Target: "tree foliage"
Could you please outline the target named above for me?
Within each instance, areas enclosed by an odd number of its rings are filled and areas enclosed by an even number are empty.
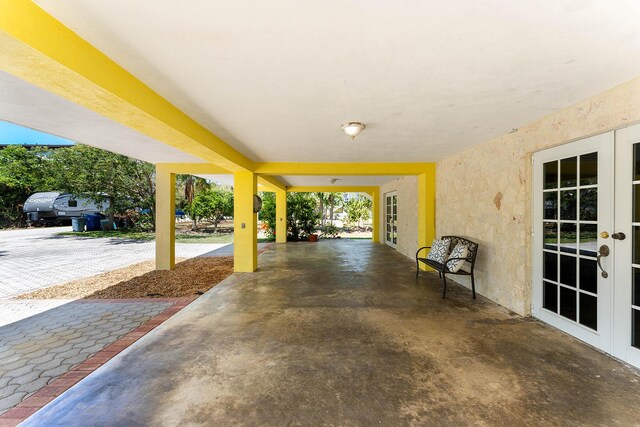
[[[112,204],[112,211],[117,214],[133,208],[150,209],[153,214],[155,207],[155,168],[152,164],[82,144],[78,144],[72,147],[57,149],[51,157],[54,169],[52,173],[54,189],[60,191],[91,198],[97,201],[110,199]]]
[[[176,208],[184,211],[188,213],[192,220],[192,229],[195,230],[197,226],[197,222],[198,218],[192,214],[193,208],[193,202],[197,193],[211,188],[212,184],[205,179],[191,175],[180,174],[176,176]]]
[[[317,199],[310,193],[293,193],[287,193],[287,239],[293,241],[299,240],[313,233],[318,226],[320,218],[320,214],[317,209],[318,203]],[[276,216],[275,193],[262,193],[263,205],[258,218],[265,223],[267,227],[267,235],[271,237],[275,235],[276,221]]]
[[[347,215],[347,219],[349,223],[356,224],[359,226],[361,226],[362,221],[368,220],[371,216],[372,204],[371,200],[359,194],[358,196],[350,199],[345,205],[345,211]]]
[[[316,208],[318,203],[310,193],[299,193],[295,192],[287,194],[287,213],[288,239],[295,241],[300,240],[302,236],[307,236],[313,233],[317,228],[320,216]]]
[[[47,158],[47,153],[45,149],[41,148],[28,149],[22,146],[8,146],[0,151],[0,225],[20,225],[23,217],[22,207],[27,198],[34,192],[50,190],[51,177],[51,160]]]
[[[217,230],[217,226],[224,218],[224,216],[232,216],[234,207],[234,195],[232,190],[224,187],[215,187],[203,190],[197,193],[193,200],[189,212],[194,220],[206,220],[211,222],[214,226],[214,230]]]
[[[316,192],[312,194],[318,200],[318,210],[321,216],[320,219],[320,226],[324,227],[326,218],[328,219],[333,226],[334,214],[335,209],[341,207],[343,202],[343,193],[335,192]]]
[[[86,145],[79,144],[50,151],[45,147],[28,149],[22,146],[8,146],[0,151],[0,222],[18,225],[23,217],[22,207],[27,198],[36,191],[56,191],[72,193],[77,196],[90,198],[99,202],[109,198],[112,206],[110,213],[120,214],[134,208],[150,209],[152,213],[155,206],[155,167],[148,163]]]
[[[258,215],[259,220],[265,225],[265,230],[266,234],[269,239],[273,239],[275,237],[275,233],[277,221],[276,216],[276,200],[275,193],[271,192],[263,192],[259,194],[262,199],[262,208]]]

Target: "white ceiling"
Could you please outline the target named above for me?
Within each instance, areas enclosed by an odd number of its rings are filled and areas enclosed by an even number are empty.
[[[256,161],[436,161],[473,144],[479,143],[640,75],[640,3],[636,0],[542,0],[523,2],[508,0],[415,0],[395,1],[333,0],[318,2],[294,0],[263,2],[244,0],[225,1],[125,0],[35,0],[39,5],[205,126]],[[364,121],[368,128],[353,142],[340,132],[340,124],[350,120]]]
[[[374,186],[378,186],[399,178],[399,176],[342,176],[338,175],[334,176],[293,176],[285,175],[280,178],[289,186]],[[334,184],[330,182],[331,179],[338,179]]]
[[[153,163],[180,162],[200,163],[202,160],[162,143],[53,94],[0,71],[0,120],[7,121],[83,143]]]
[[[400,178],[400,176],[322,176],[286,175],[278,177],[282,183],[288,186],[325,186],[329,187],[336,186],[380,186],[393,180]],[[199,176],[209,180],[229,185],[233,185],[233,175],[208,175],[204,174]],[[331,179],[338,179],[335,183],[330,182]]]

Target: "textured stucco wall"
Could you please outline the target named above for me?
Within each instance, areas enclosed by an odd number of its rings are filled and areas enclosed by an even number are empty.
[[[381,203],[380,217],[381,221],[381,227],[380,242],[385,243],[385,234],[386,214],[385,212],[386,204],[385,194],[397,190],[398,202],[398,237],[396,250],[400,253],[414,260],[417,248],[418,226],[418,180],[416,176],[407,176],[395,180],[380,187]]]
[[[532,183],[531,154],[537,151],[640,122],[640,78],[638,78],[522,127],[515,133],[505,135],[461,152],[437,163],[436,188],[436,235],[453,234],[467,236],[480,244],[476,267],[476,289],[483,295],[520,314],[529,315],[532,297],[531,272],[531,203]],[[469,281],[464,277],[457,281],[469,287]]]

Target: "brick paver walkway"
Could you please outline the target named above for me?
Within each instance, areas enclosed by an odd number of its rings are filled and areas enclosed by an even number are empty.
[[[63,305],[48,311],[0,328],[0,415],[74,367],[169,307],[173,303],[168,301],[143,299],[138,301],[126,300],[122,302],[93,300],[81,300]]]

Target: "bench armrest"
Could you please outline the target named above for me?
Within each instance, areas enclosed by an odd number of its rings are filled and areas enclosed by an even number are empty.
[[[428,246],[424,246],[426,247],[422,247],[417,250],[416,255],[416,259],[418,256],[419,252],[425,249],[429,249],[432,247]]]

